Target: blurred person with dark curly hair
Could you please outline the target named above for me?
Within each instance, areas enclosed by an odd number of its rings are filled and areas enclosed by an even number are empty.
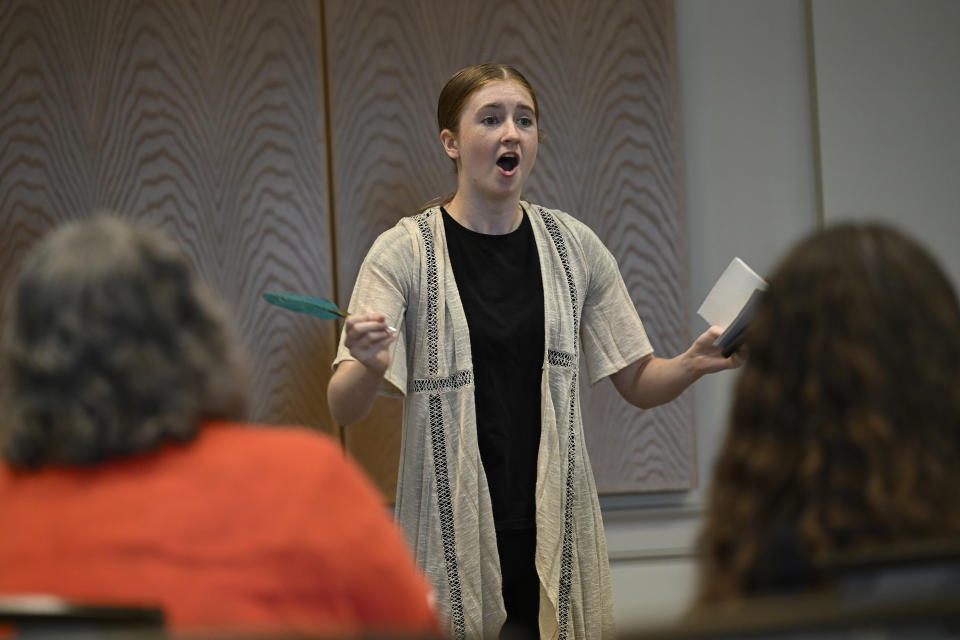
[[[786,256],[776,270],[745,339],[749,355],[735,391],[730,427],[718,458],[700,543],[700,583],[695,608],[815,585],[826,558],[840,553],[944,541],[960,535],[960,309],[950,281],[927,251],[899,231],[879,224],[846,224],[811,236]]]
[[[56,229],[31,252],[14,287],[11,311],[0,348],[0,523],[0,594],[45,593],[80,601],[160,604],[173,629],[227,628],[334,632],[377,629],[431,634],[437,629],[431,590],[372,484],[331,439],[300,427],[261,428],[238,422],[245,412],[246,366],[224,308],[192,273],[185,259],[167,238],[107,215]]]

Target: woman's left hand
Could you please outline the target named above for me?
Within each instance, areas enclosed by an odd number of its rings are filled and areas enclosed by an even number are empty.
[[[697,338],[685,354],[691,368],[697,375],[701,375],[739,367],[743,364],[742,348],[728,357],[723,357],[721,347],[715,346],[715,342],[723,332],[722,327],[712,326]]]

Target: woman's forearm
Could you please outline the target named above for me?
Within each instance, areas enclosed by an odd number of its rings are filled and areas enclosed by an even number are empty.
[[[611,378],[620,395],[628,402],[640,408],[651,408],[671,401],[681,394],[685,389],[702,375],[692,369],[686,353],[667,359],[650,356],[643,359],[612,375]]]
[[[675,357],[666,359],[650,355],[640,359],[610,376],[621,396],[633,405],[643,408],[650,408],[673,400],[695,381],[706,374],[738,367],[742,361],[738,353],[728,357],[723,356],[720,348],[715,345],[716,340],[722,332],[721,328],[713,326],[702,333],[686,351]]]
[[[364,364],[354,360],[345,360],[339,364],[328,385],[327,396],[331,414],[336,422],[343,426],[353,424],[360,421],[370,412],[383,378],[383,373],[378,373]]]

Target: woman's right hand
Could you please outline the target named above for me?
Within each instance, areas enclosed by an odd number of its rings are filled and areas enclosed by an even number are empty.
[[[387,325],[385,315],[378,313],[349,315],[345,320],[345,345],[349,350],[352,357],[373,371],[381,375],[385,373],[390,363],[389,346],[397,338],[398,333]]]

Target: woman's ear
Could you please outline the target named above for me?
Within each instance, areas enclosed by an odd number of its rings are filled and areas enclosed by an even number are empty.
[[[450,129],[443,129],[440,134],[441,142],[447,155],[452,159],[457,160],[459,157],[459,153],[457,141],[455,134]]]

